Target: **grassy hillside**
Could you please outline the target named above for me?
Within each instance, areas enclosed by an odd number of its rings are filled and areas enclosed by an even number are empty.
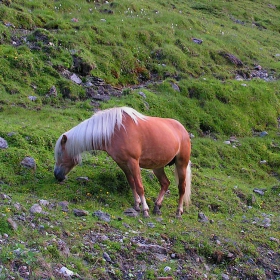
[[[280,172],[279,140],[280,6],[277,1],[85,1],[7,1],[0,1],[0,136],[7,141],[8,147],[0,150],[0,279],[66,279],[60,272],[62,266],[74,272],[71,279],[156,279],[167,275],[176,279],[254,279],[279,279],[280,270],[280,218],[279,214],[280,192],[279,176]],[[60,134],[92,115],[96,110],[123,105],[131,106],[145,114],[178,119],[195,136],[192,140],[192,165],[193,171],[192,204],[181,220],[175,220],[178,194],[173,174],[174,168],[169,166],[166,170],[171,181],[170,192],[165,198],[160,218],[152,215],[148,221],[141,216],[134,218],[125,216],[123,212],[133,204],[132,195],[124,176],[118,167],[104,152],[84,153],[82,163],[69,174],[67,181],[60,184],[53,177],[54,158],[53,153],[55,143]],[[158,183],[150,170],[142,170],[148,205],[152,208],[159,189]],[[98,210],[111,214],[111,222],[99,221],[92,213]],[[36,169],[25,168],[21,163],[25,157],[32,157],[36,163]],[[36,203],[41,204],[42,212],[31,214],[29,209]],[[87,210],[89,215],[81,217],[74,216],[74,209]],[[203,213],[209,220],[202,223],[199,217]]]

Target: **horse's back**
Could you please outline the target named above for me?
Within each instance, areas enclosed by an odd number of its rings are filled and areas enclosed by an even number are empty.
[[[176,155],[183,149],[184,150],[188,147],[189,137],[188,133],[182,124],[175,120],[155,117],[148,117],[144,120],[138,120],[137,124],[127,116],[124,119],[123,126],[118,130],[116,130],[112,140],[111,146],[107,152],[118,162],[118,160],[132,157],[139,160],[140,166],[144,168],[153,168],[151,169],[162,167],[166,165],[173,160]]]

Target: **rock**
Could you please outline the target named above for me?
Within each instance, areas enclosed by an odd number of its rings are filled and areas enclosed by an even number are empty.
[[[65,201],[62,201],[57,204],[60,206],[61,206],[63,212],[68,212],[69,211],[68,204],[69,206],[69,202]]]
[[[43,200],[39,200],[39,204],[43,206],[48,206],[50,204],[49,201],[45,200],[41,199]]]
[[[279,244],[280,242],[280,240],[279,239],[274,237],[270,237],[269,240],[275,242]]]
[[[208,218],[204,213],[200,212],[198,214],[198,218],[199,222],[209,222],[209,219]]]
[[[167,266],[164,268],[164,272],[168,272],[171,271],[171,267]]]
[[[52,96],[57,97],[57,90],[55,86],[53,85],[50,89],[48,93],[49,96]]]
[[[256,188],[252,191],[258,194],[263,196],[265,193],[266,189],[258,189]]]
[[[133,208],[129,208],[124,211],[124,215],[132,217],[137,217],[139,214],[140,213]]]
[[[221,52],[220,53],[221,57],[222,56],[232,63],[237,66],[243,66],[243,62],[239,59],[233,55],[229,53],[227,53],[223,51]]]
[[[112,263],[112,261],[109,255],[107,254],[109,253],[104,252],[103,255],[104,258],[107,262]]]
[[[59,273],[66,277],[70,277],[74,275],[74,272],[70,270],[63,266],[59,271]]]
[[[42,208],[39,204],[35,204],[29,209],[31,210],[29,210],[31,214],[40,213],[42,212]]]
[[[178,92],[180,92],[180,88],[177,84],[173,83],[171,84],[173,89]]]
[[[145,100],[146,98],[146,96],[144,92],[140,91],[138,94],[144,98]]]
[[[221,275],[222,279],[223,280],[229,280],[230,278],[227,274],[223,274]]]
[[[13,230],[17,230],[18,226],[16,222],[11,219],[13,218],[8,218],[7,221]]]
[[[11,197],[3,193],[2,194],[1,192],[0,197],[2,200],[7,200],[5,199],[10,200],[11,200]]]
[[[151,222],[148,222],[147,225],[148,227],[153,228],[155,227],[155,224]]]
[[[77,84],[81,84],[82,82],[82,81],[76,74],[72,74],[70,77],[71,80]]]
[[[99,211],[95,211],[93,214],[93,216],[99,217],[97,218],[100,220],[102,220],[106,222],[110,222],[111,219],[109,214],[101,211],[102,210],[97,210]]]
[[[28,96],[28,99],[32,101],[36,101],[37,99],[37,97],[35,96]]]
[[[197,44],[202,44],[203,42],[203,40],[195,38],[192,38],[192,41]]]
[[[85,216],[87,216],[89,214],[88,211],[83,210],[79,209],[73,209],[74,215],[78,217]]]
[[[268,135],[268,132],[264,131],[259,134],[260,137],[264,137]]]
[[[22,210],[22,207],[20,203],[16,202],[17,203],[13,203],[15,204],[13,205],[15,209],[19,211]]]
[[[89,180],[89,178],[87,177],[79,177],[78,176],[77,181],[84,182],[88,182]]]
[[[21,161],[21,165],[27,168],[34,169],[35,171],[36,167],[36,163],[34,159],[35,158],[30,157],[26,157]]]
[[[141,252],[146,251],[151,252],[157,254],[162,254],[167,255],[167,251],[166,248],[163,247],[159,245],[153,244],[143,244],[139,242],[136,244],[137,246],[141,251]]]
[[[1,137],[0,138],[0,149],[7,149],[8,148],[8,144],[6,140]]]
[[[263,228],[267,228],[271,226],[271,219],[270,218],[266,218],[261,222],[260,226],[265,227]]]

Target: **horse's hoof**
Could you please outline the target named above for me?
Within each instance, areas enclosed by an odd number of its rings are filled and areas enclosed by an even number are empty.
[[[182,219],[182,214],[183,212],[179,210],[176,212],[176,218],[178,219]]]
[[[139,206],[134,206],[134,210],[138,212],[142,211],[141,210]]]
[[[143,213],[143,217],[145,218],[149,218],[150,217],[149,214],[148,210],[144,210]]]
[[[157,205],[155,205],[153,211],[154,214],[157,215],[162,215],[161,210],[160,212],[160,207]]]

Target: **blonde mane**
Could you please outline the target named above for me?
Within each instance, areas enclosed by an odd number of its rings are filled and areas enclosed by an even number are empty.
[[[121,126],[124,127],[123,122],[123,114],[126,113],[137,124],[139,119],[145,120],[147,117],[133,109],[128,107],[117,107],[98,112],[88,119],[79,124],[70,130],[61,135],[57,142],[55,149],[55,155],[57,156],[60,147],[60,143],[63,135],[67,136],[66,148],[67,152],[70,157],[79,157],[79,154],[84,151],[97,150],[107,146],[110,142],[112,136],[114,132],[116,125],[119,130]]]

